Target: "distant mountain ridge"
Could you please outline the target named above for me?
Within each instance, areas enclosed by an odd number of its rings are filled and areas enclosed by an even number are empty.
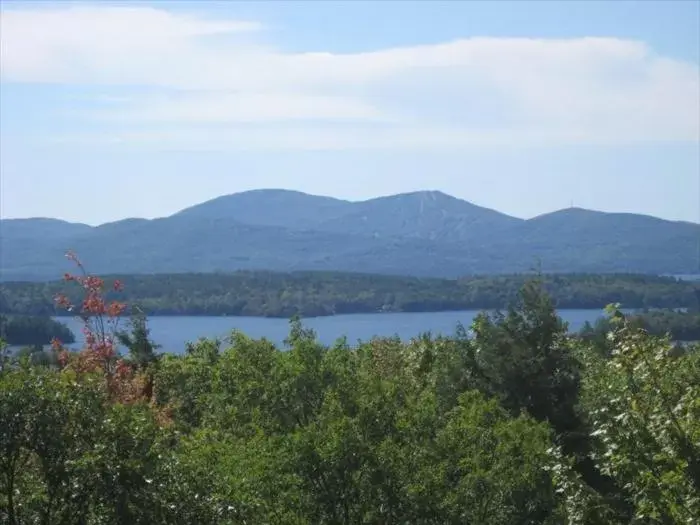
[[[135,273],[222,272],[260,269],[277,271],[326,270],[437,277],[524,272],[536,267],[545,272],[570,273],[574,272],[680,274],[697,272],[700,225],[634,214],[608,213],[571,208],[523,220],[435,191],[419,191],[355,202],[292,191],[271,189],[250,191],[223,196],[192,206],[163,219],[126,219],[94,227],[47,218],[0,220],[0,280],[51,280],[67,269],[63,255],[68,248],[77,251],[92,271],[100,273]]]
[[[270,190],[252,190],[218,197],[177,212],[174,216],[201,219],[230,219],[241,223],[265,226],[281,226],[286,227],[292,224],[297,229],[311,228],[320,223],[343,215],[354,204],[348,201],[327,197],[311,195],[301,192],[290,190],[268,189]]]

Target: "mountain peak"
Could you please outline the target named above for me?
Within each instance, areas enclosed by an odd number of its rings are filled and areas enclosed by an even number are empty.
[[[417,191],[407,192],[385,196],[373,198],[362,202],[374,201],[382,199],[409,200],[414,200],[418,199],[426,201],[453,201],[468,202],[438,190],[419,190]]]
[[[288,227],[305,229],[321,220],[326,220],[340,215],[346,206],[351,206],[350,202],[330,197],[312,195],[295,190],[279,189],[255,189],[218,197],[180,211],[175,216],[201,220],[210,220],[229,219],[245,224]]]
[[[281,197],[302,197],[300,198],[308,197],[313,198],[318,196],[301,191],[281,188],[257,188],[259,189],[254,189],[237,192],[219,197],[217,198],[228,198],[237,196],[241,197],[246,196]]]
[[[152,273],[230,271],[239,269],[360,271],[428,276],[453,276],[483,273],[510,273],[528,270],[539,260],[545,272],[613,272],[690,273],[697,269],[697,241],[700,236],[700,225],[673,222],[647,216],[569,208],[524,221],[435,190],[418,191],[354,202],[281,189],[260,189],[219,197],[158,220],[130,219],[95,227],[42,219],[0,221],[0,280],[60,276],[64,250],[74,248],[96,273]]]

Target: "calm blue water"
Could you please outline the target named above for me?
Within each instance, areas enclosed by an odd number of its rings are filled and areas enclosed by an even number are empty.
[[[700,274],[684,274],[680,275],[673,275],[673,278],[674,277],[681,280],[692,281],[700,281]]]
[[[325,344],[331,344],[341,337],[346,336],[350,345],[360,340],[368,340],[375,336],[398,336],[405,340],[428,331],[434,334],[450,335],[454,333],[459,322],[468,327],[479,311],[467,311],[427,313],[394,313],[341,315],[329,317],[310,318],[303,321],[304,326],[315,330],[319,341]],[[281,346],[289,331],[289,320],[252,317],[183,317],[150,317],[149,324],[152,339],[163,347],[161,351],[180,353],[184,351],[186,342],[192,342],[201,337],[214,338],[226,338],[234,328],[253,338],[266,338]],[[562,310],[560,316],[569,323],[569,331],[578,331],[586,321],[593,322],[603,314],[603,310]],[[77,340],[74,346],[81,347],[82,323],[74,318],[57,318],[74,332]],[[125,323],[122,328],[129,326]]]

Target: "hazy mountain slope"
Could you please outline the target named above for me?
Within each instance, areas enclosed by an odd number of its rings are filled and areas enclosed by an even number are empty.
[[[522,220],[486,208],[480,207],[437,191],[423,191],[378,198],[354,203],[344,216],[320,223],[318,230],[382,237],[394,237],[417,238],[433,240],[462,241],[489,235],[522,222]]]
[[[529,220],[511,231],[511,236],[502,237],[492,246],[501,251],[507,246],[530,250],[539,253],[545,267],[551,267],[555,271],[565,271],[573,265],[583,271],[599,271],[600,266],[615,271],[663,273],[659,268],[667,268],[666,273],[678,273],[697,270],[700,235],[700,225],[684,222],[668,221],[653,217],[634,214],[608,213],[572,208],[540,216]]]
[[[0,239],[30,239],[34,238],[43,239],[48,237],[53,238],[65,238],[69,237],[90,231],[92,227],[88,225],[80,223],[73,223],[61,220],[49,218],[31,218],[27,219],[6,219],[0,220]]]
[[[113,224],[95,228],[88,234],[35,247],[33,254],[23,253],[23,257],[11,257],[4,261],[13,275],[30,275],[36,268],[38,279],[53,277],[70,267],[63,256],[67,248],[76,251],[92,272],[103,273],[141,273],[229,271],[235,269],[267,269],[279,271],[292,268],[316,269],[325,267],[323,260],[357,251],[380,249],[383,241],[347,235],[242,224],[226,219],[197,219],[178,216],[117,227]],[[54,261],[54,270],[50,276],[45,273],[43,261]],[[8,280],[9,275],[6,271],[3,279]]]
[[[32,218],[30,219],[8,219],[0,220],[0,280],[28,279],[39,275],[43,276],[56,275],[57,268],[62,263],[63,253],[56,249],[72,239],[92,231],[92,227],[88,225],[47,218]],[[55,252],[60,254],[58,260],[48,255]]]
[[[645,236],[656,240],[676,238],[689,238],[697,235],[700,226],[693,223],[663,220],[655,217],[626,213],[608,213],[576,208],[571,208],[539,216],[523,222],[521,228],[517,230],[519,235],[532,242],[542,242],[552,238],[565,239],[563,238],[575,239],[577,244],[593,244],[605,240],[614,240],[618,242],[627,242],[638,239],[642,232]]]
[[[312,228],[325,221],[342,215],[352,207],[353,203],[328,197],[316,196],[288,190],[267,189],[269,190],[254,190],[219,197],[183,210],[177,213],[176,216],[200,219],[230,219],[241,223],[268,226],[280,226],[298,229]]]
[[[627,272],[680,274],[697,272],[700,225],[631,214],[613,214],[575,209],[563,210],[524,221],[436,192],[418,192],[354,203],[278,190],[263,190],[223,197],[159,220],[128,219],[94,227],[44,219],[0,221],[0,280],[52,279],[70,268],[63,255],[68,248],[77,251],[92,271],[100,273],[145,273],[229,271],[241,269],[294,270],[334,270],[421,276],[452,277],[468,274],[524,272],[538,267],[547,272]]]

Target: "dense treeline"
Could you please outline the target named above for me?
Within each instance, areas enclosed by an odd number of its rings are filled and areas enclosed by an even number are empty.
[[[660,336],[669,335],[674,341],[700,341],[700,312],[669,310],[654,310],[630,315],[626,318],[633,327],[643,329],[653,335]],[[580,335],[589,339],[602,339],[612,329],[609,318],[602,317],[592,325],[587,322],[581,330]]]
[[[534,283],[528,283],[504,314],[479,315],[468,332],[460,327],[454,337],[419,337],[406,344],[397,339],[374,339],[351,349],[342,342],[324,347],[295,320],[285,348],[235,332],[225,348],[208,339],[189,346],[184,355],[155,355],[143,317],[134,319],[125,359],[113,354],[102,315],[88,325],[93,335],[83,353],[69,354],[59,350],[55,366],[34,366],[27,361],[3,362],[0,382],[0,521],[13,525],[28,523],[156,525],[311,524],[559,525],[688,524],[700,517],[700,351],[672,354],[670,342],[635,329],[619,312],[612,312],[608,340],[615,351],[601,354],[587,340],[569,337],[548,296]],[[119,312],[96,298],[97,281],[88,285],[90,311]]]
[[[48,345],[55,338],[65,343],[70,344],[75,342],[75,336],[67,326],[46,316],[8,315],[0,314],[0,339],[11,345]]]
[[[294,315],[310,316],[387,311],[400,312],[420,312],[471,309],[491,309],[502,308],[515,299],[518,291],[529,277],[525,275],[471,277],[458,280],[426,279],[345,273],[302,272],[297,273],[242,272],[233,274],[186,274],[114,276],[126,284],[124,299],[130,304],[138,304],[148,315],[212,315],[290,317]],[[609,303],[619,303],[625,308],[662,308],[697,307],[696,284],[671,278],[642,275],[551,275],[543,277],[543,287],[553,298],[558,308],[602,308]],[[29,315],[60,315],[66,312],[56,308],[53,297],[63,291],[77,299],[68,282],[41,283],[13,282],[0,284],[0,312]]]

